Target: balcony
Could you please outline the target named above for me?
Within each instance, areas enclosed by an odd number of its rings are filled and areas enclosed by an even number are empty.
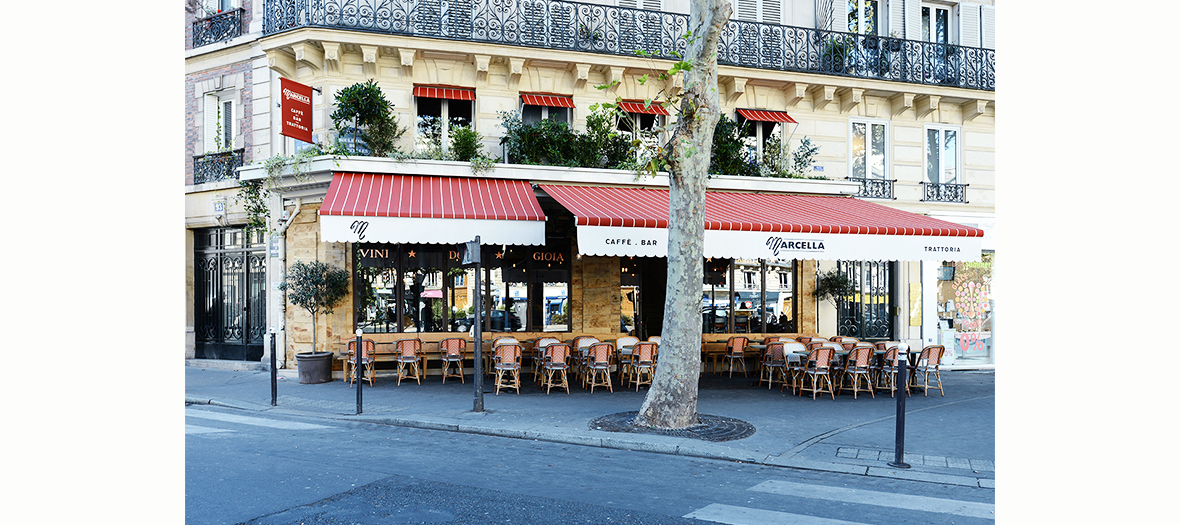
[[[895,180],[864,178],[848,177],[846,179],[860,184],[860,191],[854,195],[858,197],[886,199],[895,199],[894,192],[894,184]]]
[[[244,155],[244,148],[225,152],[211,153],[193,157],[193,169],[194,179],[193,184],[197,184],[238,179],[237,168],[243,167]]]
[[[228,40],[241,35],[245,9],[239,8],[194,21],[192,27],[192,48],[197,48],[206,45]]]
[[[923,196],[922,201],[927,202],[944,202],[967,203],[966,196],[966,189],[968,184],[937,183],[923,182]]]
[[[687,50],[688,15],[555,0],[505,0],[498,2],[462,0],[265,0],[263,34],[268,36],[299,28],[324,28],[607,54],[633,57],[642,50],[654,58],[677,60]],[[729,20],[718,46],[718,64],[727,65],[994,91],[995,87],[995,50],[985,49],[743,21]]]

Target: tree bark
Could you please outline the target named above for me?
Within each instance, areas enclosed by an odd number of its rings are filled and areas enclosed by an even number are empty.
[[[655,377],[633,424],[668,429],[686,428],[698,424],[696,408],[701,361],[702,321],[700,308],[703,289],[703,238],[705,211],[705,197],[713,132],[721,113],[717,86],[717,48],[720,35],[732,11],[731,3],[717,0],[690,0],[690,40],[684,60],[691,62],[692,68],[684,73],[684,88],[675,129],[665,148],[670,177],[668,239],[668,271],[663,330]]]

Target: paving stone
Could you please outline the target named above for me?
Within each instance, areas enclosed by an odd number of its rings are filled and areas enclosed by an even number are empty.
[[[962,469],[969,470],[972,468],[969,460],[962,458],[947,458],[946,465],[949,468]]]
[[[836,457],[845,458],[853,459],[857,458],[859,453],[858,449],[841,447],[837,451]]]
[[[990,471],[995,472],[995,467],[994,462],[989,460],[983,460],[971,459],[970,463],[972,470],[979,471]]]
[[[923,459],[925,466],[946,467],[948,458],[940,456],[925,455]]]

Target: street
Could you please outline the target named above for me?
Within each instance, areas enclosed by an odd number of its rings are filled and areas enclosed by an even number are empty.
[[[187,524],[484,523],[662,523],[797,524],[994,523],[994,489],[803,470],[660,454],[316,418],[194,405],[185,407],[185,497]]]

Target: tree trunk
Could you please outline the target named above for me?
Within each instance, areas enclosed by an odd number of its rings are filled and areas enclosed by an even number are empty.
[[[692,68],[684,73],[684,88],[674,133],[665,148],[670,177],[668,239],[668,272],[663,329],[656,375],[633,424],[668,429],[686,428],[698,424],[696,409],[701,358],[702,329],[700,307],[703,290],[703,239],[706,190],[713,132],[721,113],[717,88],[717,50],[720,33],[729,19],[732,8],[730,3],[717,0],[690,0],[690,39],[685,60],[691,62]]]

